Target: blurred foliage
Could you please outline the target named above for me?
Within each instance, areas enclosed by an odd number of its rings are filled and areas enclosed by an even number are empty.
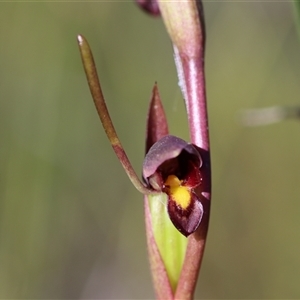
[[[300,33],[300,2],[299,0],[295,0],[293,1],[294,5],[295,18],[297,23],[299,35]]]
[[[134,190],[111,149],[99,121],[89,93],[76,42],[76,35],[80,33],[86,36],[93,50],[106,99],[120,137],[137,171],[141,169],[144,151],[145,116],[153,84],[157,80],[170,123],[171,132],[188,140],[188,132],[185,110],[179,89],[172,54],[172,48],[161,20],[151,18],[140,11],[133,2],[80,2],[0,3],[0,292],[0,298],[49,298],[148,299],[154,297],[147,258],[142,196]],[[289,121],[265,127],[244,128],[236,117],[240,110],[246,108],[299,104],[300,86],[300,46],[293,20],[292,5],[287,2],[204,2],[207,32],[206,64],[213,171],[213,202],[208,242],[197,289],[197,298],[299,298],[300,249],[299,228],[300,195],[299,122]]]

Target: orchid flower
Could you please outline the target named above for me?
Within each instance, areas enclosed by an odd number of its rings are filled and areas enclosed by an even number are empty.
[[[142,170],[142,180],[140,180],[133,168],[117,135],[105,103],[92,53],[87,41],[81,34],[77,37],[82,60],[90,89],[97,111],[109,140],[119,160],[134,186],[144,195],[144,207],[148,250],[151,270],[157,299],[192,299],[194,292],[203,255],[208,227],[210,204],[211,183],[209,146],[204,73],[204,51],[205,37],[202,5],[200,1],[189,0],[176,2],[137,0],[138,4],[145,10],[156,16],[161,13],[173,45],[176,65],[179,79],[179,85],[186,103],[190,132],[191,141],[187,142],[180,138],[170,134],[162,102],[156,84],[153,89],[149,107],[146,129],[146,152]]]

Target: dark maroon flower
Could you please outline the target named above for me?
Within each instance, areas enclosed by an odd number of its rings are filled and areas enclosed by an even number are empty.
[[[200,169],[202,164],[202,160],[198,151],[194,145],[190,144],[179,138],[171,135],[167,135],[160,139],[151,147],[146,155],[143,165],[143,178],[148,186],[154,190],[166,193],[168,196],[167,208],[169,216],[175,227],[183,234],[187,236],[194,232],[198,227],[201,221],[203,213],[203,208],[199,198],[194,190],[201,184],[202,179]]]

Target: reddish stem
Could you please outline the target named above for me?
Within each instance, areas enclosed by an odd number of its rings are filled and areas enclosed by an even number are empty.
[[[174,45],[175,60],[179,79],[179,84],[183,93],[187,110],[191,142],[199,148],[203,161],[203,165],[201,169],[203,180],[198,192],[204,209],[204,215],[197,231],[188,238],[187,250],[176,292],[175,299],[192,299],[196,285],[204,252],[209,222],[211,191],[211,176],[210,153],[208,125],[208,120],[205,83],[204,62],[204,52],[205,40],[203,11],[202,7],[198,7],[202,37],[200,45],[197,52],[193,56],[189,56],[182,52]]]

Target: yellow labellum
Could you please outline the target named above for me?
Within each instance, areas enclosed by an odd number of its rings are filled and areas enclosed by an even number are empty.
[[[189,205],[191,201],[191,194],[187,187],[181,186],[181,181],[174,175],[169,175],[166,181],[165,182],[165,186],[169,188],[170,197],[171,196],[173,201],[175,201],[177,205],[179,205],[182,209],[186,209]]]

